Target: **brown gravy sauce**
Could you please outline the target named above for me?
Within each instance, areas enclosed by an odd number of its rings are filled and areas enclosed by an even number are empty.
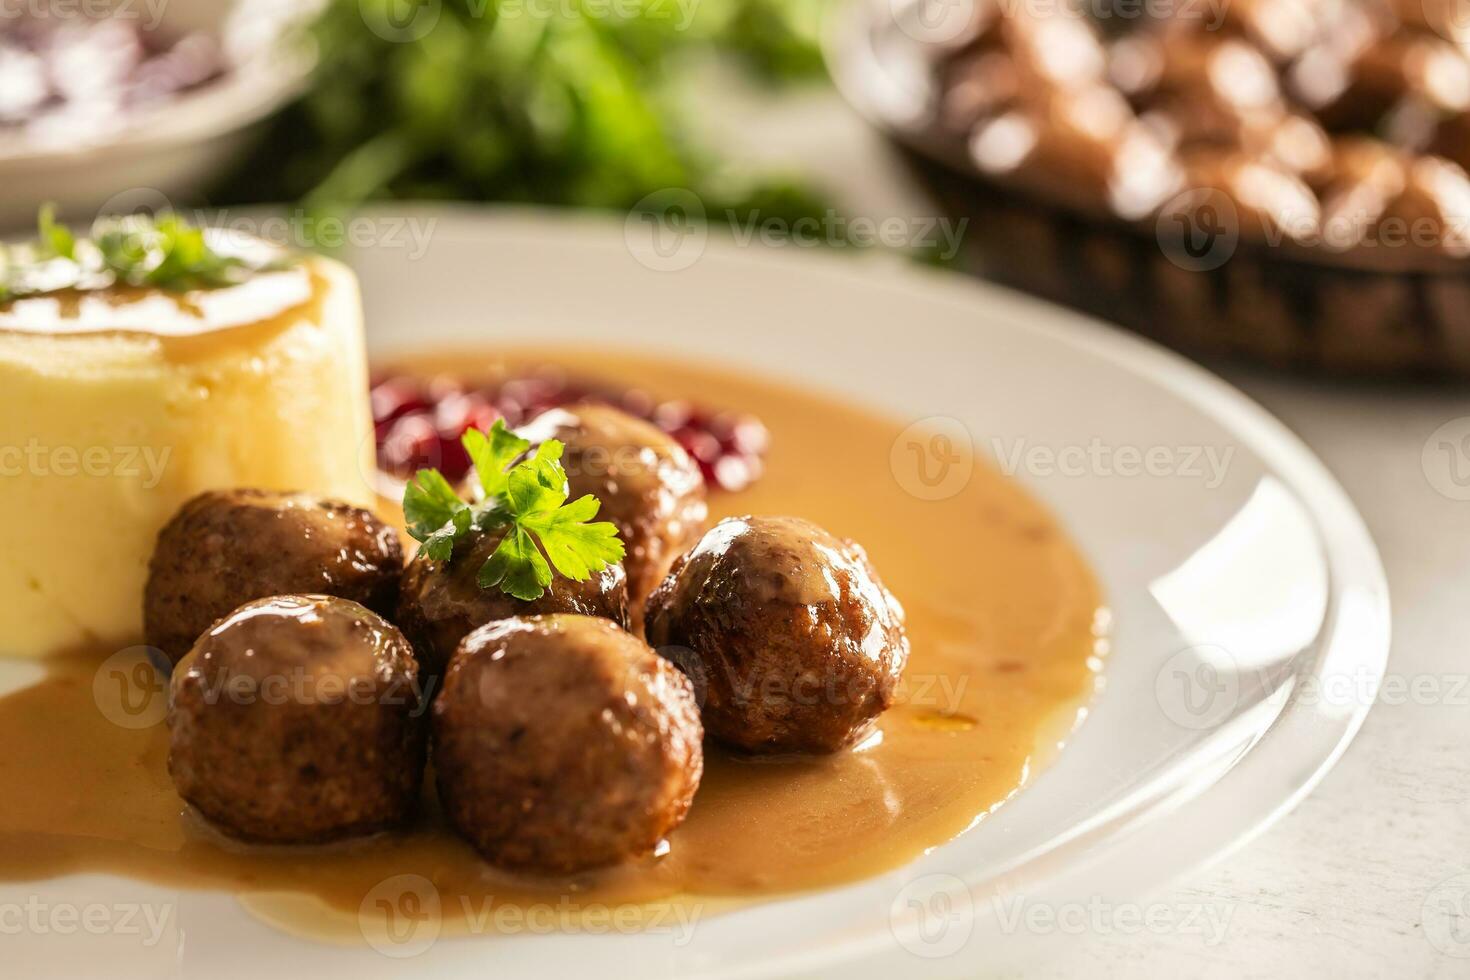
[[[702,912],[788,893],[833,886],[892,869],[970,829],[1023,785],[1074,724],[1097,681],[1106,615],[1088,565],[1050,515],[1015,484],[978,462],[966,488],[948,499],[927,502],[905,491],[889,459],[904,425],[817,395],[699,366],[628,355],[594,356],[556,351],[524,354],[526,361],[563,363],[571,370],[758,414],[773,437],[764,477],[746,492],[712,498],[712,519],[740,513],[797,514],[862,542],[907,612],[913,650],[901,700],[862,747],[834,757],[751,761],[710,748],[706,775],[689,817],[659,856],[571,880],[535,881],[497,873],[442,827],[429,786],[418,824],[404,832],[318,849],[248,848],[223,840],[186,811],[166,775],[165,684],[136,656],[96,650],[48,660],[40,682],[0,698],[0,881],[31,880],[78,872],[108,872],[172,886],[232,890],[255,915],[295,934],[360,943],[406,903],[386,880],[414,874],[434,883],[444,932],[484,931],[486,910],[533,904],[561,909],[561,926],[577,929],[578,908],[617,909],[635,922],[697,903]],[[484,354],[418,359],[405,366],[425,372],[467,374],[496,370],[503,362]]]
[[[256,272],[235,285],[174,292],[148,287],[113,285],[98,289],[68,288],[33,296],[25,296],[0,304],[0,329],[49,335],[134,332],[166,336],[189,336],[262,322],[309,301],[314,287],[308,269],[300,265],[278,270]]]
[[[69,288],[0,303],[0,341],[86,344],[101,336],[151,344],[167,362],[187,364],[251,351],[304,323],[319,325],[328,283],[308,260],[285,269],[258,272],[236,285],[172,293],[159,289],[119,285],[96,289]]]

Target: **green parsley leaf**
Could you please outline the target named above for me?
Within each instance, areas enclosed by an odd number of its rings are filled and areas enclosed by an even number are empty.
[[[38,217],[38,230],[41,255],[47,258],[62,258],[76,262],[76,242],[73,234],[67,226],[55,221],[55,205],[47,202],[40,210]]]
[[[561,574],[576,581],[585,581],[591,574],[624,557],[625,549],[614,524],[607,522],[589,523],[600,508],[600,500],[589,494],[549,512],[530,515],[521,519],[519,525],[534,532],[551,562]]]
[[[240,283],[253,273],[281,269],[290,264],[288,260],[252,261],[214,251],[204,230],[191,225],[178,215],[166,212],[154,217],[139,215],[101,217],[93,224],[90,236],[79,240],[67,226],[58,222],[50,204],[38,213],[36,241],[0,248],[0,301],[61,290],[102,288],[119,283],[178,291],[222,287]]]
[[[435,560],[447,560],[452,557],[455,542],[467,532],[472,522],[471,509],[467,506],[461,506],[455,510],[450,521],[424,539],[423,544],[427,554]]]
[[[600,501],[590,494],[568,504],[568,478],[560,461],[565,447],[557,439],[543,442],[532,456],[510,466],[512,461],[523,456],[530,443],[506,429],[499,419],[487,434],[471,430],[461,439],[474,464],[487,500],[473,507],[461,499],[439,470],[421,470],[406,484],[403,507],[409,533],[423,544],[424,552],[437,561],[451,558],[455,544],[475,528],[484,533],[504,532],[501,541],[476,574],[481,588],[496,588],[527,602],[541,597],[553,580],[553,571],[579,582],[624,557],[626,550],[612,522],[591,522],[600,509]]]
[[[240,282],[250,270],[240,258],[222,256],[210,247],[202,229],[191,226],[176,214],[165,213],[151,219],[140,215],[102,219],[93,227],[93,239],[106,267],[120,281],[136,285],[149,285],[178,290],[224,286]]]
[[[614,525],[608,522],[588,523],[598,512],[601,503],[590,494],[569,505],[565,504],[569,494],[566,474],[559,461],[563,451],[562,443],[549,439],[538,450],[536,456],[517,467],[510,475],[506,504],[511,519],[517,527],[532,532],[557,572],[576,581],[586,581],[591,574],[624,557],[625,550]]]
[[[472,515],[469,507],[457,494],[440,472],[435,469],[425,469],[417,472],[407,483],[403,502],[405,521],[410,535],[420,542],[425,542],[447,526],[454,527],[460,535],[468,531]]]
[[[553,509],[561,505],[568,496],[567,479],[559,461],[563,446],[558,440],[549,440],[539,447],[535,456],[516,467],[507,477],[506,505],[513,519]]]
[[[500,587],[502,591],[527,602],[540,598],[552,581],[551,570],[526,529],[516,526],[507,533],[495,551],[478,572],[477,581],[482,588]]]
[[[461,441],[473,464],[480,484],[487,498],[501,497],[505,492],[507,483],[506,471],[513,461],[531,447],[530,442],[516,435],[507,429],[503,419],[497,419],[487,434],[471,427],[463,434]]]

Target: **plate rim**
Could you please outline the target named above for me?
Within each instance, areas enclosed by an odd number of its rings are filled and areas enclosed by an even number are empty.
[[[1203,367],[1147,339],[1101,321],[997,285],[909,263],[815,252],[794,260],[783,250],[744,246],[711,235],[701,261],[785,269],[798,262],[804,275],[856,290],[880,290],[966,309],[1007,329],[1043,337],[1118,367],[1136,380],[1162,389],[1170,398],[1192,406],[1245,445],[1299,498],[1320,538],[1331,597],[1318,641],[1301,655],[1312,657],[1310,675],[1321,677],[1328,666],[1367,668],[1375,684],[1383,679],[1390,651],[1391,613],[1387,577],[1365,522],[1333,475],[1297,435],[1247,395]],[[1166,820],[1150,821],[1151,834],[1112,832],[1085,871],[1091,881],[1147,858],[1154,875],[1134,875],[1124,895],[1131,900],[1223,859],[1263,833],[1316,787],[1352,743],[1373,705],[1372,697],[1350,706],[1304,703],[1299,688],[1287,699],[1270,725],[1219,777],[1171,810]],[[628,246],[621,216],[536,207],[400,202],[358,210],[361,216],[435,218],[452,238],[514,244],[531,235],[577,246],[564,252],[573,261],[588,253],[615,253],[627,262]],[[912,968],[918,961],[896,944],[892,928],[853,931],[819,947],[772,954],[735,966],[699,964],[697,974],[722,977],[806,974],[861,962],[860,975],[882,976],[884,966]],[[1286,765],[1266,750],[1277,744],[1292,744]],[[1253,801],[1249,814],[1232,805],[1210,808],[1221,799]],[[792,898],[825,897],[878,879]],[[385,352],[368,323],[368,349]],[[955,956],[953,966],[974,965],[972,956]],[[989,903],[982,900],[973,904],[977,921]],[[988,896],[988,883],[982,882],[972,896]],[[1070,516],[1047,502],[1065,525]]]
[[[1319,637],[1310,649],[1310,675],[1321,679],[1330,659],[1334,670],[1357,670],[1376,688],[1386,672],[1391,643],[1391,607],[1387,578],[1370,532],[1346,491],[1302,439],[1255,400],[1203,366],[1138,334],[1000,285],[879,255],[855,258],[817,252],[799,258],[807,274],[843,281],[855,288],[890,290],[968,307],[989,320],[1005,320],[1008,329],[1040,335],[1103,360],[1191,405],[1248,446],[1303,504],[1319,536],[1329,574],[1329,602]],[[1367,697],[1344,713],[1339,705],[1305,704],[1298,686],[1263,733],[1216,780],[1174,808],[1165,826],[1189,826],[1188,841],[1164,840],[1159,834],[1114,833],[1086,874],[1095,881],[1103,868],[1127,867],[1145,854],[1154,865],[1163,851],[1173,854],[1169,869],[1127,892],[1133,899],[1227,858],[1266,831],[1310,794],[1343,755],[1361,728],[1375,700]],[[361,215],[432,216],[458,237],[498,240],[527,233],[569,239],[581,250],[627,253],[628,242],[611,214],[533,206],[403,202],[360,210]],[[783,975],[864,960],[866,970],[895,949],[890,932],[879,930],[816,950],[711,973],[721,977]],[[699,260],[779,268],[793,261],[779,250],[740,245],[711,235]],[[1254,784],[1282,786],[1243,818],[1235,806],[1228,821],[1209,820],[1209,805],[1224,797],[1244,799]],[[1291,765],[1283,766],[1267,749],[1293,739]],[[1308,767],[1300,764],[1306,754],[1314,760]]]

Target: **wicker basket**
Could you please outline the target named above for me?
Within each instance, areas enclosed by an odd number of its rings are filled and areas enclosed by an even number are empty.
[[[1269,244],[1243,235],[1231,238],[1224,249],[1197,253],[1175,247],[1153,222],[1134,223],[1041,198],[990,179],[970,163],[963,147],[931,125],[927,107],[934,93],[926,90],[913,42],[896,31],[886,3],[857,1],[834,18],[827,39],[827,60],[840,91],[855,108],[889,136],[915,174],[951,219],[968,219],[964,241],[966,265],[985,276],[1127,326],[1185,351],[1238,356],[1286,368],[1345,375],[1470,377],[1470,262],[1425,255],[1422,265],[1410,250],[1398,249],[1392,264],[1373,265],[1362,256]]]

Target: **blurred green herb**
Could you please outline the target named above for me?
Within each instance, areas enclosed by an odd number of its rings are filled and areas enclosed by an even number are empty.
[[[0,301],[71,288],[98,288],[118,283],[136,286],[149,286],[176,291],[236,284],[254,272],[267,267],[214,251],[203,231],[170,211],[155,215],[104,216],[93,223],[89,237],[78,239],[68,226],[55,221],[53,205],[43,205],[38,216],[36,241],[11,245],[0,245]]]
[[[75,261],[75,237],[69,228],[55,220],[55,208],[53,204],[48,203],[42,206],[38,216],[38,249],[45,258],[61,258]]]
[[[703,51],[729,54],[771,83],[819,75],[822,65],[812,38],[823,0],[430,0],[421,8],[406,0],[332,0],[313,29],[320,60],[309,92],[272,122],[262,147],[227,180],[219,199],[262,201],[299,200],[316,209],[337,211],[374,198],[491,200],[627,210],[656,189],[685,188],[699,196],[709,214],[780,205],[763,213],[787,220],[822,211],[826,203],[804,187],[781,181],[729,182],[691,142],[668,96],[683,74],[684,55]]]

